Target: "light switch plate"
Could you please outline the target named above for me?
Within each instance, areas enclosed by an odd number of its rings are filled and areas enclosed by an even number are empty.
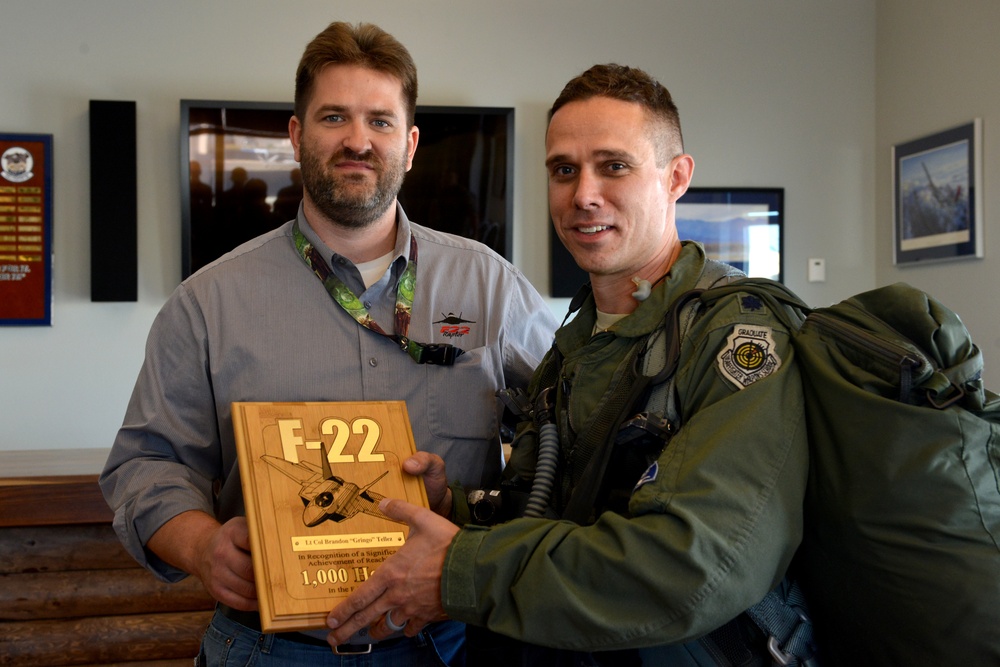
[[[810,258],[808,261],[808,282],[825,282],[825,258]]]

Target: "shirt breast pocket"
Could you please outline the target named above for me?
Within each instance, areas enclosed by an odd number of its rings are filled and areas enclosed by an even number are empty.
[[[425,366],[427,385],[426,399],[429,431],[436,437],[453,439],[476,439],[483,440],[495,437],[498,431],[496,393],[501,387],[503,376],[497,353],[485,347],[468,350],[458,357],[452,366]]]

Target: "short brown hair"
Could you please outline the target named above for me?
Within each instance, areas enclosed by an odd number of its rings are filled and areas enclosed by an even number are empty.
[[[602,64],[593,66],[567,83],[549,111],[549,119],[563,106],[571,102],[587,100],[594,97],[606,97],[622,101],[640,104],[654,122],[660,126],[661,130],[654,139],[658,160],[665,164],[674,157],[684,152],[683,140],[678,110],[668,90],[644,70],[616,64]]]
[[[344,22],[333,22],[307,45],[297,69],[295,87],[295,115],[303,121],[313,90],[315,78],[326,66],[335,64],[358,65],[393,76],[401,82],[408,124],[413,127],[417,93],[417,74],[416,67],[408,51],[399,41],[376,25],[368,23],[351,24]]]

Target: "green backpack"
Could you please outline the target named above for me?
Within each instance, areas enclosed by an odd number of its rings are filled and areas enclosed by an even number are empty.
[[[808,309],[781,285],[766,280],[746,279],[700,293],[703,304],[736,290],[756,295],[781,318],[788,303],[809,314],[794,336],[793,345],[803,380],[811,454],[805,511],[805,534],[794,567],[808,601],[821,665],[875,665],[921,667],[1000,665],[1000,397],[982,387],[982,355],[957,315],[922,291],[901,283],[862,293],[830,307]]]

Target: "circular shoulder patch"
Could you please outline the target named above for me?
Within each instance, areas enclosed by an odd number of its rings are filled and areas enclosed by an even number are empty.
[[[775,350],[773,330],[769,327],[746,325],[736,325],[717,358],[718,367],[724,377],[731,381],[740,390],[758,380],[768,376],[780,368],[782,362]]]

